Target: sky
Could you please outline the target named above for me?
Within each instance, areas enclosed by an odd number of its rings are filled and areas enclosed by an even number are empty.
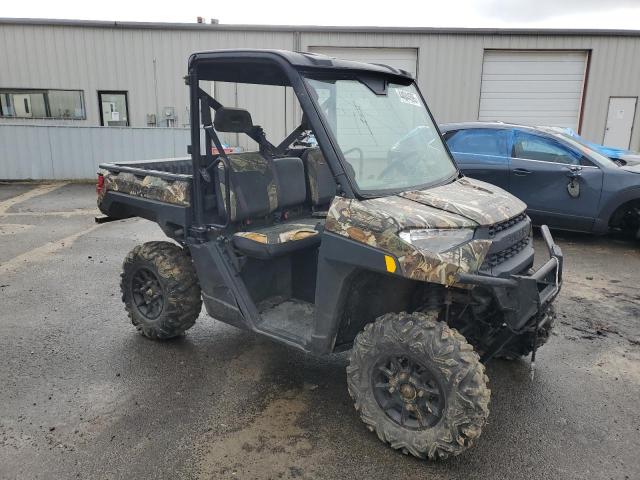
[[[154,1],[120,0],[101,1],[89,0],[25,0],[17,1],[3,0],[0,17],[81,19],[123,21],[174,22],[194,23],[199,15],[207,21],[214,17],[224,24],[318,25],[351,26],[441,27],[550,28],[640,29],[640,0],[421,0],[386,1],[324,0],[309,1],[273,0],[207,0]]]

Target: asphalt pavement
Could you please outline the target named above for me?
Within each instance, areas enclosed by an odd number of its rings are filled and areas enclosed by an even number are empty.
[[[550,342],[538,351],[535,377],[530,379],[528,360],[494,361],[487,366],[492,394],[489,420],[476,447],[455,458],[440,462],[422,462],[386,447],[359,421],[345,386],[346,353],[318,359],[210,319],[204,313],[183,338],[158,343],[139,336],[129,322],[120,300],[119,277],[123,256],[138,243],[165,238],[156,224],[135,218],[96,226],[94,187],[80,184],[0,184],[0,479],[460,479],[639,479],[640,471],[640,243],[618,238],[553,232],[566,255],[564,288],[557,301],[558,321]],[[544,248],[539,237],[535,240],[542,259]]]

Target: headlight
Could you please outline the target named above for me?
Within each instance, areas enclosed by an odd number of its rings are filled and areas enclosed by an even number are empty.
[[[473,238],[474,230],[462,228],[460,229],[418,229],[401,231],[399,235],[401,239],[419,249],[439,253],[449,250],[469,241]]]

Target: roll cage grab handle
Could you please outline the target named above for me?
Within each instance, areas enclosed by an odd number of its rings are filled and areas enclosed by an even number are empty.
[[[194,175],[198,175],[206,181],[212,181],[207,170],[211,168],[217,168],[218,164],[223,164],[225,175],[225,207],[226,216],[224,224],[211,224],[210,226],[217,229],[224,229],[229,226],[231,219],[231,213],[230,209],[231,203],[230,174],[230,161],[214,129],[211,114],[211,109],[218,110],[223,105],[198,87],[198,96],[200,99],[200,113],[205,134],[205,155],[208,161],[208,165],[204,168],[198,170],[194,169]],[[214,159],[212,151],[212,142],[215,145],[219,155]],[[199,151],[195,153],[199,156]]]

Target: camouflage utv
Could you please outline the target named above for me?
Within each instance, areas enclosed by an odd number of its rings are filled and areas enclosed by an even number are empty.
[[[562,255],[545,226],[541,230],[551,258],[534,271],[531,223],[520,200],[492,185],[461,176],[410,73],[392,67],[343,61],[316,54],[258,50],[200,52],[190,57],[186,80],[190,93],[191,137],[190,158],[101,165],[98,181],[99,205],[105,220],[138,216],[157,222],[172,242],[150,242],[134,248],[125,259],[121,287],[126,310],[140,333],[155,340],[176,337],[192,327],[204,303],[210,317],[261,334],[305,352],[321,355],[351,349],[346,375],[349,392],[364,423],[390,446],[422,458],[442,458],[460,453],[476,442],[487,419],[490,393],[483,363],[496,356],[514,357],[533,353],[548,337],[554,317],[549,307],[561,287]],[[207,81],[282,86],[299,102],[299,126],[277,144],[271,143],[247,110],[223,106],[205,87]],[[218,135],[247,135],[257,146],[255,152],[226,154]]]

